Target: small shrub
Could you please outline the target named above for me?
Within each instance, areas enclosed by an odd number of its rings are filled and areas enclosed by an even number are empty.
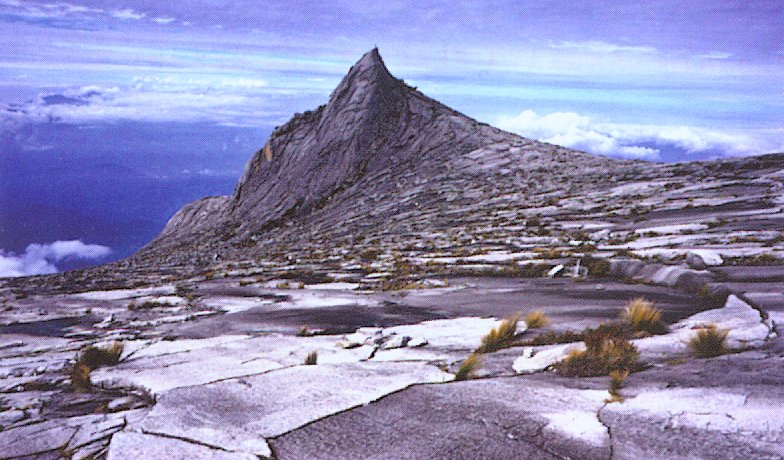
[[[92,385],[90,376],[91,368],[85,364],[81,363],[76,363],[72,369],[70,375],[72,388],[76,391],[81,392],[86,392],[90,390]]]
[[[463,362],[455,375],[455,381],[459,381],[471,379],[476,377],[476,373],[478,369],[481,364],[481,357],[477,353],[473,353],[465,360]]]
[[[306,365],[316,365],[318,360],[318,352],[316,351],[311,351],[307,356],[304,363]]]
[[[639,353],[634,345],[627,339],[625,330],[619,324],[604,324],[596,329],[589,330],[584,333],[585,351],[574,351],[565,359],[555,365],[556,372],[562,375],[583,377],[607,375],[614,371],[627,371],[631,373],[637,369]]]
[[[312,334],[306,326],[301,326],[296,335],[299,337],[308,337],[312,335]]]
[[[634,332],[645,332],[651,334],[660,334],[666,332],[667,329],[661,321],[661,311],[653,307],[653,303],[642,298],[638,298],[633,300],[622,313],[621,317],[628,321],[631,327]]]
[[[710,306],[718,308],[724,305],[731,291],[725,287],[713,286],[707,284],[703,284],[693,292]]]
[[[486,335],[481,340],[481,345],[477,351],[479,353],[486,353],[495,351],[509,347],[516,336],[516,331],[518,323],[520,319],[519,314],[502,321],[500,325],[494,328]]]
[[[546,327],[550,323],[549,319],[546,314],[540,310],[536,310],[526,315],[526,316],[524,321],[529,329],[536,329]]]
[[[550,332],[533,337],[520,343],[523,346],[540,346],[558,344],[570,343],[582,341],[584,340],[584,335],[585,334],[571,331],[566,331],[562,332]]]
[[[722,355],[727,353],[725,343],[728,331],[723,331],[717,330],[715,326],[711,325],[698,331],[696,335],[690,340],[690,346],[695,355],[701,358],[710,358]]]
[[[600,278],[609,276],[611,272],[611,265],[609,261],[605,259],[599,258],[587,258],[584,264],[588,271],[588,275],[591,276]]]
[[[77,363],[85,365],[91,370],[95,369],[101,366],[112,365],[117,364],[124,348],[120,342],[115,342],[108,348],[101,348],[93,346],[89,346],[83,349],[78,356]]]
[[[376,248],[367,248],[360,253],[360,257],[363,261],[370,262],[377,260],[380,254],[381,254],[381,250]]]
[[[629,375],[629,370],[614,370],[609,373],[610,379],[610,387],[609,392],[611,396],[611,401],[618,401],[622,400],[622,395],[621,397],[620,391],[622,388],[625,380]]]
[[[148,300],[138,304],[131,302],[128,306],[128,310],[150,310],[158,308],[170,308],[176,306],[171,303],[167,302],[163,302]]]

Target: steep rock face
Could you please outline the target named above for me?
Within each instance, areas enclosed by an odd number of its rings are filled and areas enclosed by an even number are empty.
[[[332,94],[327,104],[316,109],[296,116],[273,132],[264,147],[250,159],[232,197],[204,199],[187,205],[173,217],[152,245],[171,244],[174,239],[191,238],[202,240],[221,236],[225,241],[246,236],[277,225],[283,219],[307,214],[321,207],[339,193],[368,180],[380,192],[391,186],[396,172],[404,172],[416,169],[421,173],[433,168],[442,168],[445,163],[486,145],[519,141],[519,137],[477,122],[418,92],[390,74],[376,48],[364,55],[350,70]]]
[[[406,88],[387,71],[377,51],[373,50],[365,55],[356,63],[333,93],[328,104],[315,111],[301,115],[275,130],[264,148],[251,159],[232,199],[232,216],[247,224],[275,220],[291,209],[305,212],[323,198],[354,182],[366,172],[379,168],[391,160],[391,153],[384,151],[399,122],[406,114]]]
[[[179,210],[171,217],[163,231],[159,234],[158,239],[165,238],[186,231],[190,233],[198,233],[210,229],[216,222],[225,218],[225,214],[229,200],[229,196],[215,196],[201,199],[188,204]]]

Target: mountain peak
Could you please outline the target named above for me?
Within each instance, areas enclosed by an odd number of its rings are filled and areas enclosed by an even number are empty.
[[[374,48],[365,53],[355,64],[354,67],[358,67],[367,68],[371,67],[380,66],[385,70],[387,70],[379,51],[378,47],[374,47]]]
[[[377,47],[367,52],[353,65],[333,92],[330,99],[330,105],[345,96],[350,96],[357,92],[363,93],[369,91],[381,89],[386,91],[399,89],[400,85],[399,81],[391,74],[384,63]]]
[[[260,239],[265,231],[328,206],[352,202],[345,197],[366,194],[368,189],[381,196],[398,191],[397,178],[416,174],[425,177],[433,171],[443,171],[464,155],[486,145],[504,141],[509,145],[521,141],[519,137],[483,125],[412,89],[389,72],[377,48],[367,52],[350,68],[325,105],[295,116],[273,132],[263,147],[251,158],[232,196],[186,207],[164,232],[166,239],[173,241],[186,234],[208,240],[203,231],[211,228],[220,241],[245,241],[252,236]]]

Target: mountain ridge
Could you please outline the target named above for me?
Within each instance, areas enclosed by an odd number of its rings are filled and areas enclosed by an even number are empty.
[[[264,147],[254,154],[247,164],[233,194],[227,197],[210,197],[188,204],[171,219],[152,246],[169,237],[177,238],[204,232],[214,226],[228,225],[245,232],[269,228],[280,222],[284,216],[305,215],[335,194],[355,184],[367,175],[399,168],[400,164],[411,163],[413,169],[424,159],[441,153],[438,148],[439,139],[454,139],[449,148],[459,147],[458,155],[494,142],[525,139],[470,118],[420,93],[392,75],[386,67],[376,47],[361,57],[331,94],[328,103],[314,110],[296,115],[273,131]],[[425,125],[427,133],[416,132]]]
[[[553,242],[573,239],[595,228],[632,229],[639,213],[662,206],[683,206],[675,192],[698,181],[737,181],[739,173],[753,178],[776,170],[784,161],[781,155],[719,161],[665,164],[607,158],[525,138],[472,119],[406,85],[388,71],[377,49],[372,49],[351,67],[324,106],[296,115],[273,131],[265,145],[251,157],[232,195],[209,197],[187,204],[170,219],[162,233],[131,258],[117,263],[115,267],[134,270],[155,265],[163,270],[200,271],[221,261],[318,260],[326,251],[361,251],[365,248],[396,252],[400,248],[413,248],[420,252],[442,248],[459,253],[482,244],[492,248],[525,246],[526,237],[551,234]],[[779,187],[774,180],[761,205],[776,206],[768,197]],[[625,189],[636,190],[637,201],[628,198]],[[724,196],[720,188],[706,193]],[[573,220],[574,224],[559,224],[558,220]],[[530,223],[544,220],[540,228]]]

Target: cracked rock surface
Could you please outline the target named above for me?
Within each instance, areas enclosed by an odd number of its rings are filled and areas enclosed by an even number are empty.
[[[784,343],[779,335],[784,319],[784,154],[673,164],[613,160],[525,139],[463,116],[392,77],[375,49],[355,64],[325,105],[279,126],[249,162],[233,196],[204,198],[175,213],[161,235],[133,257],[91,269],[37,277],[0,279],[0,459],[273,459],[638,458],[783,458]],[[631,337],[642,363],[611,400],[609,377],[567,378],[553,373],[553,364],[585,346],[578,333],[618,319],[623,308],[640,296],[654,303],[667,330],[659,335]],[[460,368],[504,318],[541,309],[551,322],[538,328],[519,322],[514,340],[498,351],[482,354],[472,380],[454,381]],[[727,355],[697,359],[688,344],[698,331],[713,326],[727,332]],[[94,364],[88,383],[76,364],[85,347],[112,348],[123,348],[116,360]],[[530,344],[542,337],[559,338],[550,344]]]

